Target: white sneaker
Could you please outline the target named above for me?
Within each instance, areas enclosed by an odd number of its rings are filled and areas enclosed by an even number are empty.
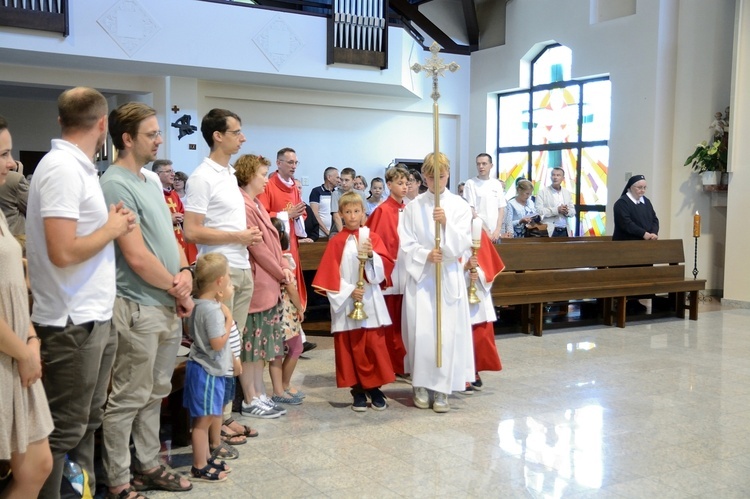
[[[282,407],[274,402],[264,393],[260,398],[261,403],[271,410],[278,412],[282,416],[287,414],[287,410]]]
[[[243,400],[241,414],[252,417],[264,419],[272,419],[280,417],[280,413],[265,406],[260,399],[254,397],[250,404],[246,404]]]
[[[413,387],[413,398],[414,404],[417,408],[424,409],[429,409],[429,394],[426,388],[422,387]]]
[[[448,400],[448,395],[444,393],[436,392],[434,394],[433,411],[437,413],[444,413],[450,411],[450,406]]]

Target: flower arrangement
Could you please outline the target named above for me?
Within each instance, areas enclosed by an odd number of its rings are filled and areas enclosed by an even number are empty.
[[[694,152],[685,161],[684,166],[690,165],[695,172],[701,173],[709,171],[716,171],[721,172],[726,171],[727,163],[727,149],[721,140],[716,140],[709,146],[706,140],[698,144]]]

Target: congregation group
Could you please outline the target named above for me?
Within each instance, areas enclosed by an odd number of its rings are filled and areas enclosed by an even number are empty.
[[[302,327],[307,300],[299,253],[299,243],[320,237],[329,239],[311,288],[327,297],[330,304],[337,386],[351,390],[353,411],[386,410],[389,400],[381,388],[400,376],[411,378],[414,406],[442,413],[450,411],[449,394],[483,389],[479,372],[502,370],[494,336],[495,312],[489,291],[503,264],[492,245],[505,237],[523,237],[535,221],[552,236],[567,236],[575,209],[561,168],[550,169],[550,183],[532,200],[533,183],[522,179],[517,184],[517,196],[506,202],[503,184],[491,175],[493,167],[490,154],[476,156],[477,176],[465,182],[462,197],[449,191],[450,164],[445,154],[428,154],[419,172],[396,165],[369,183],[351,168],[326,168],[323,184],[313,190],[306,205],[295,177],[299,162],[293,148],[277,151],[275,172],[270,173],[271,159],[245,153],[229,164],[246,140],[238,114],[214,108],[203,117],[200,130],[211,152],[189,177],[175,170],[169,160],[157,159],[162,136],[155,110],[143,103],[129,102],[109,112],[106,100],[96,89],[77,87],[63,92],[58,99],[60,134],[36,168],[29,185],[14,168],[10,125],[0,117],[0,183],[14,200],[29,194],[8,216],[0,216],[0,380],[4,402],[0,415],[0,460],[8,460],[12,476],[3,493],[8,497],[60,497],[67,463],[77,462],[86,473],[88,487],[95,491],[95,431],[102,429],[101,451],[107,498],[143,498],[146,490],[190,491],[192,482],[160,464],[159,420],[162,401],[168,394],[186,319],[190,348],[186,369],[184,403],[192,419],[192,480],[223,481],[232,470],[226,461],[238,457],[236,446],[259,433],[231,418],[235,395],[242,415],[277,419],[306,398],[291,380],[305,343]],[[109,133],[118,155],[100,178],[93,160]],[[24,234],[29,272],[25,275],[21,247],[12,236]],[[627,188],[645,192],[645,179],[633,177]],[[272,388],[269,395],[264,382],[264,366],[268,365]],[[442,329],[440,348],[436,348],[435,330]],[[468,285],[479,297],[470,303]]]

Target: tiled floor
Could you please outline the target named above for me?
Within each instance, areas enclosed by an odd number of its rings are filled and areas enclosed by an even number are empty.
[[[260,430],[261,436],[240,447],[240,459],[229,463],[235,468],[226,482],[216,484],[196,483],[192,492],[176,494],[148,492],[151,498],[221,497],[234,499],[248,497],[545,497],[750,497],[750,310],[726,309],[707,303],[697,322],[669,319],[629,324],[627,328],[589,327],[546,332],[542,338],[508,334],[497,339],[505,370],[484,375],[485,390],[471,396],[451,395],[452,412],[442,415],[412,407],[410,385],[399,381],[384,390],[391,399],[388,411],[356,413],[349,408],[349,391],[335,388],[332,342],[327,338],[315,338],[320,346],[300,362],[296,381],[308,395],[304,405],[289,408],[289,414],[275,421],[240,418]],[[172,450],[172,465],[187,473],[190,461],[190,448]]]

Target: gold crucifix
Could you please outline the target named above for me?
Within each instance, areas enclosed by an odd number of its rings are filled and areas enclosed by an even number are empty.
[[[434,41],[430,48],[431,56],[423,66],[418,63],[412,64],[411,69],[416,73],[425,72],[427,77],[432,77],[433,82],[431,98],[433,99],[433,160],[437,165],[439,149],[439,116],[438,101],[440,97],[438,81],[438,77],[444,76],[446,70],[454,73],[461,67],[455,62],[446,65],[438,55],[440,51],[440,45]],[[436,364],[438,368],[442,368],[442,327],[441,322],[442,294],[441,263],[435,263],[436,271]],[[440,249],[441,233],[440,223],[435,221],[435,249]],[[435,186],[435,207],[440,208],[439,170]]]

